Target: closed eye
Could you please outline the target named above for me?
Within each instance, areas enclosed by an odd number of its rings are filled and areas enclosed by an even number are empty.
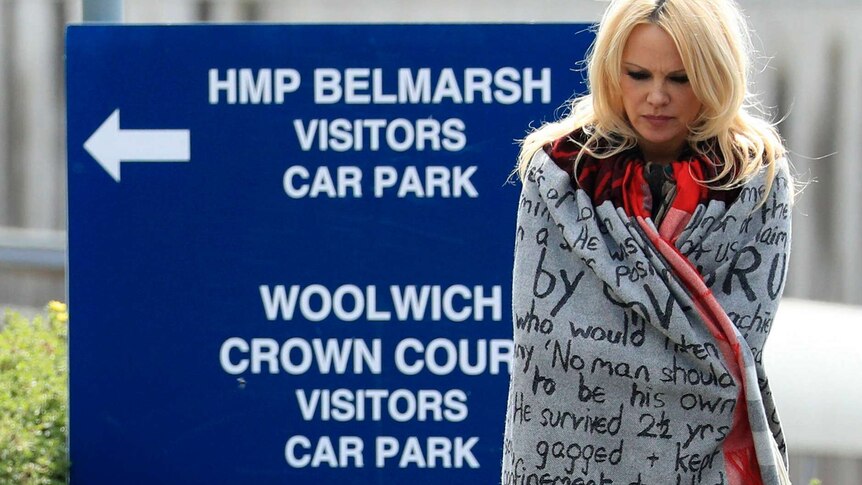
[[[645,72],[637,71],[627,71],[627,75],[631,78],[635,80],[645,80],[650,78],[650,74],[649,74]]]
[[[670,76],[669,79],[673,82],[679,84],[686,84],[690,81],[687,75],[673,75],[675,76]]]

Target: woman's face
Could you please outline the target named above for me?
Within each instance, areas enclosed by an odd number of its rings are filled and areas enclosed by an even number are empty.
[[[689,125],[697,118],[702,106],[693,91],[679,53],[671,37],[663,29],[653,24],[641,24],[634,28],[625,45],[623,50],[621,84],[623,105],[626,116],[639,137],[639,145],[647,160],[658,163],[666,163],[677,159],[685,144]]]

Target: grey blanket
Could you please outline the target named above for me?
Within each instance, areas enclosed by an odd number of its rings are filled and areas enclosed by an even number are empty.
[[[608,201],[595,207],[586,191],[574,188],[570,177],[540,149],[525,177],[519,204],[513,282],[513,305],[515,353],[507,407],[502,474],[502,484],[594,485],[755,484],[757,468],[764,485],[779,484],[778,467],[786,467],[785,443],[761,358],[783,289],[790,242],[791,187],[785,160],[779,160],[776,179],[765,203],[757,206],[765,191],[763,174],[749,182],[730,205],[714,200],[698,206],[681,227],[656,227],[650,218],[631,217]]]

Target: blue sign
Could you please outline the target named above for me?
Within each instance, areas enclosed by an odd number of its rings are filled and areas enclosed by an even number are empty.
[[[580,25],[224,25],[220,26],[71,26],[67,33],[70,356],[70,440],[73,484],[301,483],[482,484],[498,482],[508,379],[512,354],[510,292],[518,185],[506,183],[528,124],[553,119],[556,108],[584,86],[578,63],[593,36]]]

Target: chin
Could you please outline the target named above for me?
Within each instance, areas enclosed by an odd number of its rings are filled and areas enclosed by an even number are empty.
[[[637,131],[641,139],[654,143],[662,143],[673,142],[673,141],[681,138],[685,139],[686,133],[679,130],[658,130],[648,127],[643,127],[643,129]]]

